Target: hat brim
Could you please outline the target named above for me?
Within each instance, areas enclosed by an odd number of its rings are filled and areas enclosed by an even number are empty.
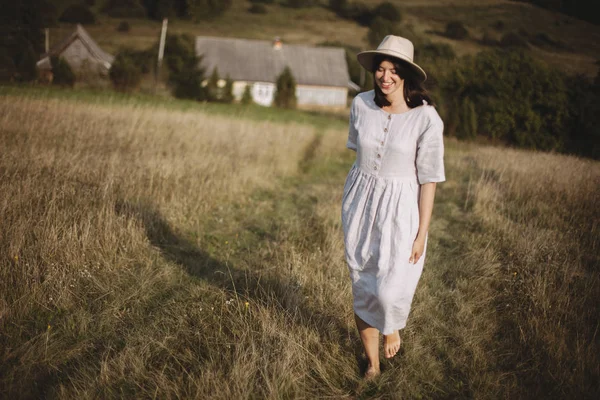
[[[357,59],[360,65],[368,71],[372,72],[374,58],[378,55],[382,55],[396,59],[401,62],[410,67],[415,73],[422,83],[427,79],[427,75],[423,69],[415,63],[404,58],[401,54],[386,50],[372,50],[370,51],[365,51],[357,54]]]

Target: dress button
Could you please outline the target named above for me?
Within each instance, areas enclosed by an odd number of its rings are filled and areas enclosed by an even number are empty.
[[[378,169],[376,165],[373,167],[375,171],[376,170]]]
[[[377,154],[377,158],[381,158],[381,155],[379,154]]]
[[[386,129],[385,127],[384,132],[387,133],[388,131],[387,127]]]
[[[391,120],[391,115],[388,115],[388,120]]]
[[[380,145],[384,145],[384,141],[379,142],[382,144]]]

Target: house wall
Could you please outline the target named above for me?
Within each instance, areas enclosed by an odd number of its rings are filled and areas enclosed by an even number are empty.
[[[348,88],[316,86],[298,85],[296,86],[297,105],[313,105],[324,106],[345,107],[347,102]]]
[[[92,71],[104,75],[108,75],[108,69],[102,61],[98,60],[91,54],[87,48],[79,38],[77,38],[59,55],[67,61],[75,73],[88,72]],[[90,71],[83,71],[88,70]]]
[[[297,85],[296,90],[298,105],[310,105],[321,106],[344,107],[346,106],[348,92],[347,88],[315,86]],[[252,96],[255,103],[265,106],[271,106],[273,102],[276,90],[276,84],[267,82],[254,82],[236,81],[233,85],[233,95],[236,100],[240,101],[243,95],[246,85],[252,84]]]

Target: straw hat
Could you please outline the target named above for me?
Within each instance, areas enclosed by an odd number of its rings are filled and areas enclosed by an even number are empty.
[[[358,61],[363,67],[369,71],[372,71],[374,57],[380,55],[391,56],[403,62],[413,70],[420,79],[421,81],[425,81],[427,76],[424,70],[419,66],[413,62],[414,50],[413,43],[409,40],[399,36],[387,35],[379,45],[376,50],[365,51],[357,54]]]

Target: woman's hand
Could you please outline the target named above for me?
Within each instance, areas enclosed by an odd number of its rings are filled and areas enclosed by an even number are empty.
[[[425,245],[425,237],[421,238],[418,235],[413,244],[410,259],[409,257],[409,262],[413,264],[417,263],[421,257],[424,251]]]

